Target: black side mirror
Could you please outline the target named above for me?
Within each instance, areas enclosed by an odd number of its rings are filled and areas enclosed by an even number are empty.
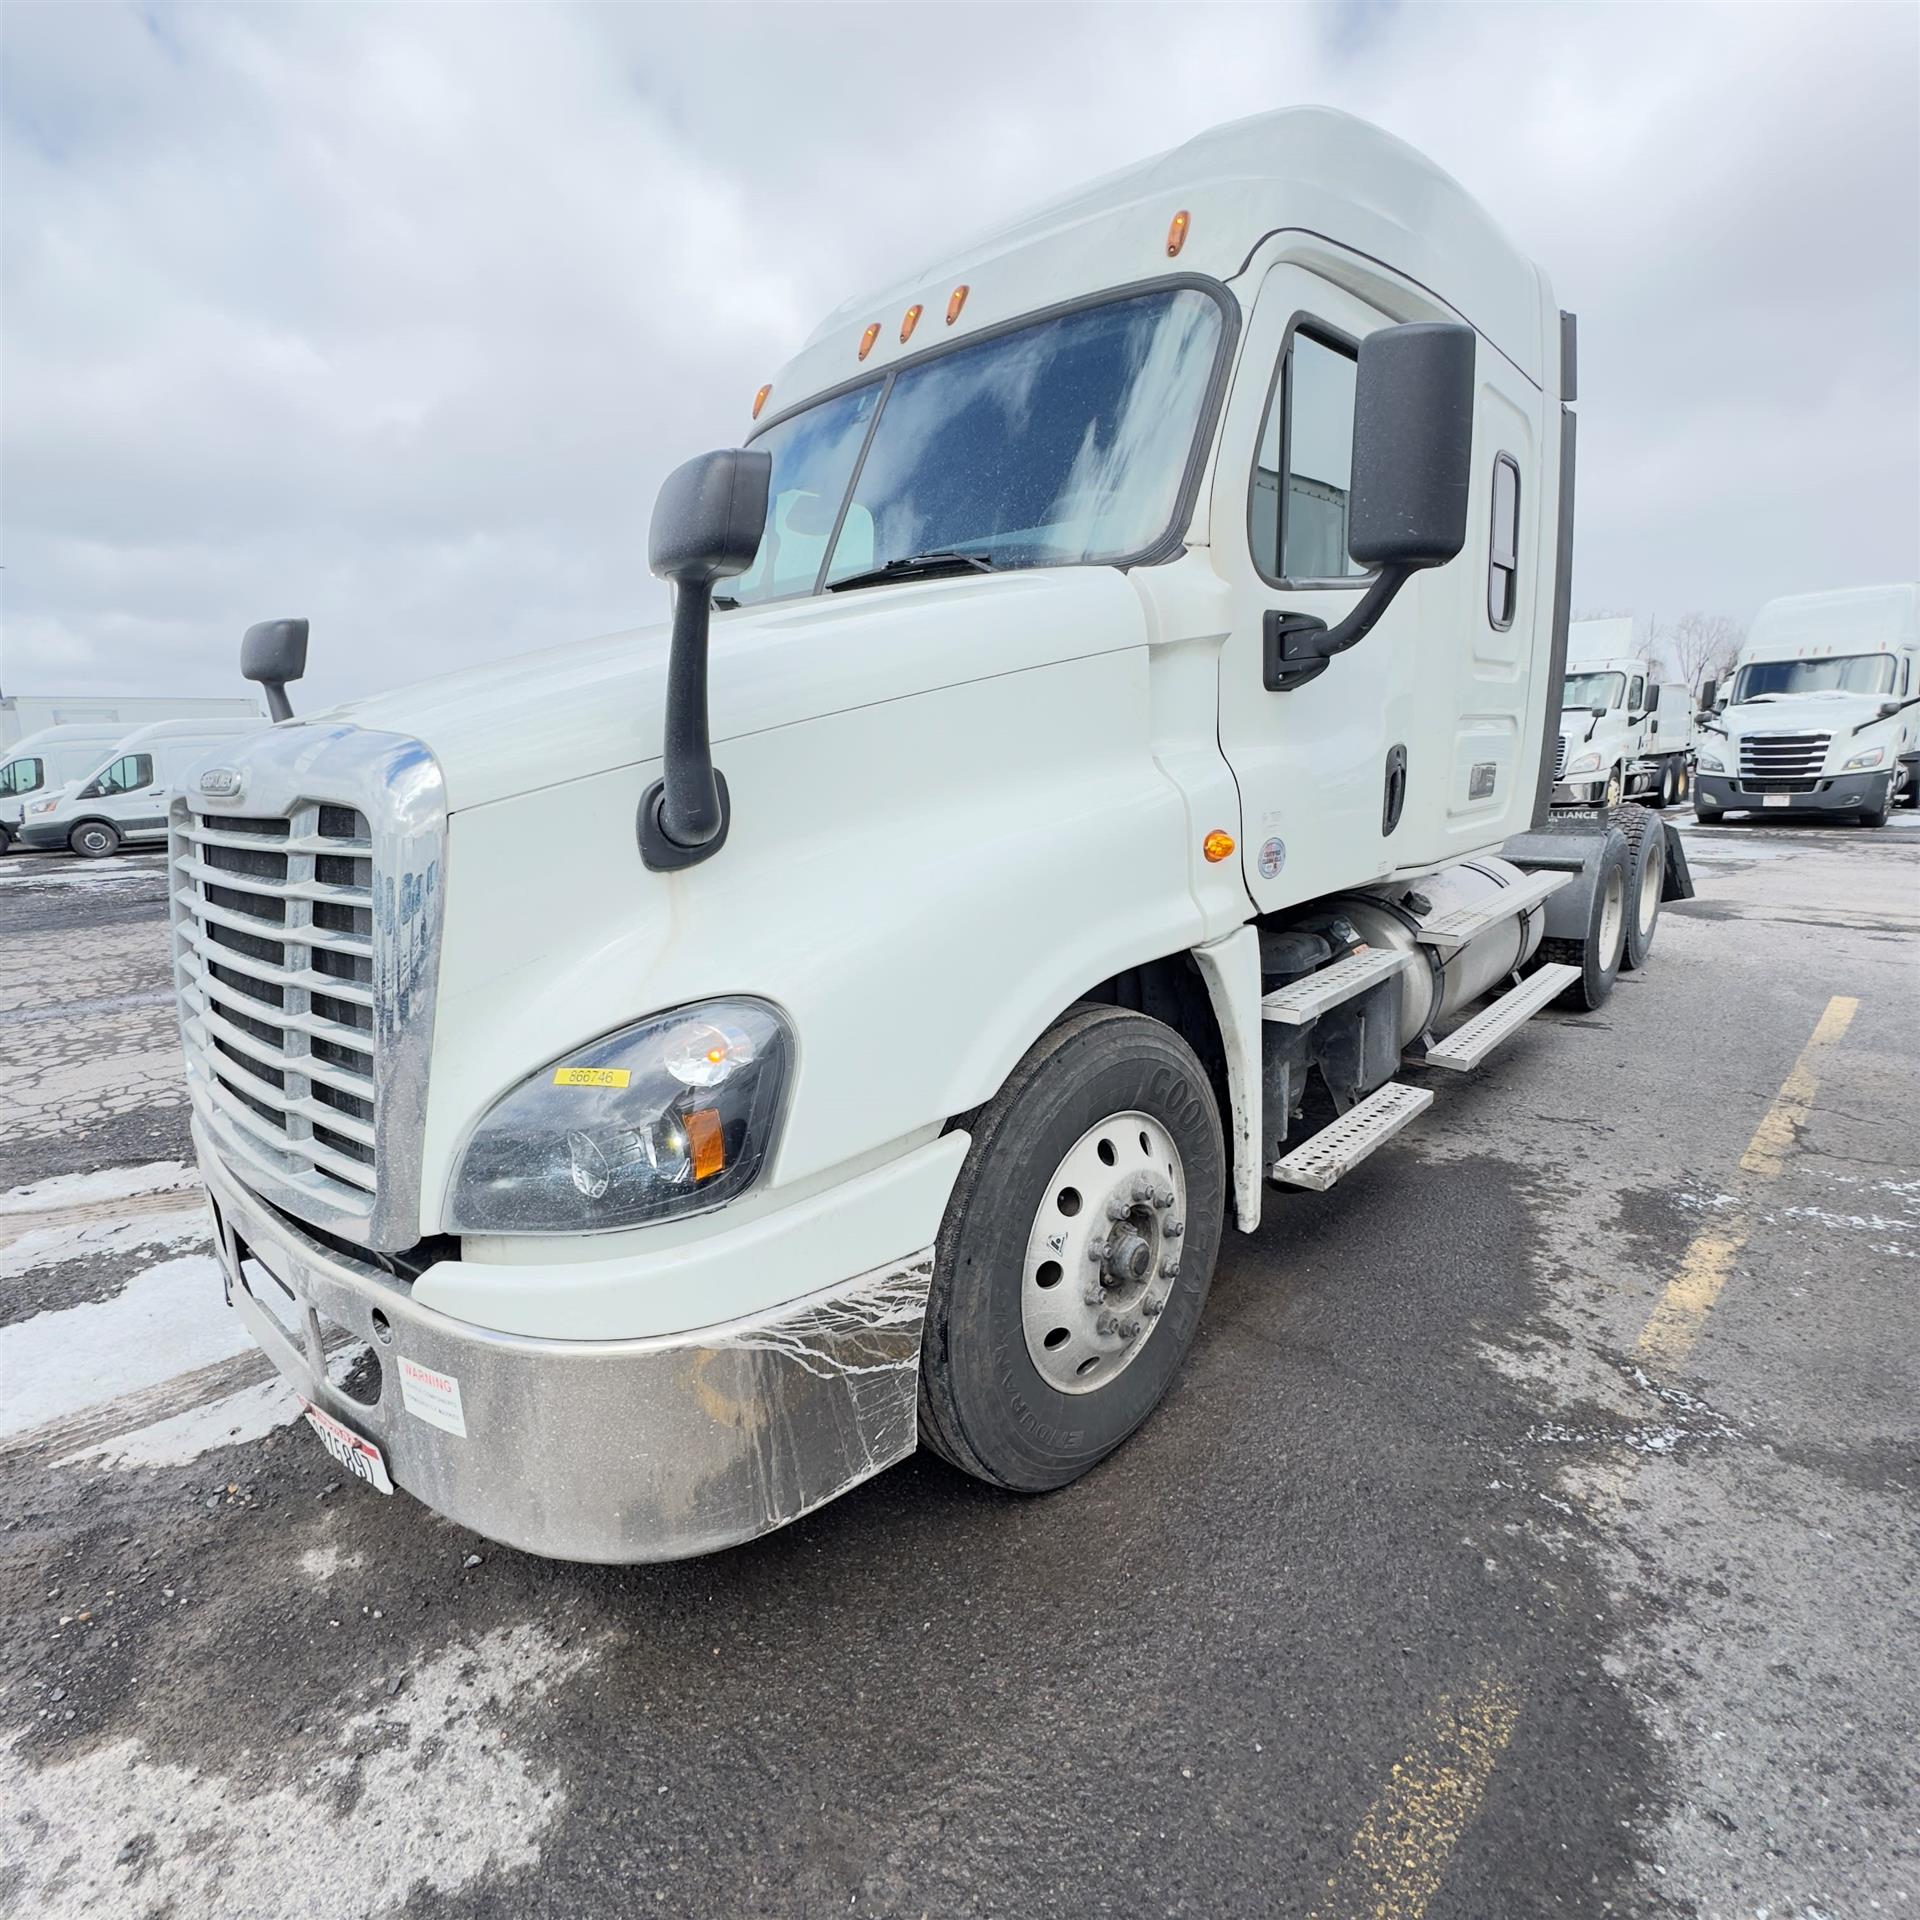
[[[1659,683],[1649,683],[1646,698],[1646,713],[1650,715],[1658,711],[1660,704],[1660,697],[1661,689]]]
[[[270,717],[276,722],[288,720],[293,714],[284,689],[287,683],[303,677],[308,648],[309,622],[302,617],[257,623],[246,630],[242,642],[241,676],[264,686]]]
[[[1713,711],[1715,699],[1718,688],[1718,681],[1714,678],[1709,678],[1704,681],[1699,698],[1700,711]]]
[[[713,581],[742,572],[751,564],[765,530],[772,464],[769,452],[727,448],[684,463],[663,484],[654,509],[649,536],[649,569],[674,585],[674,602],[663,750],[663,776],[646,790],[639,807],[638,836],[643,863],[654,871],[686,869],[713,855],[724,843],[731,817],[726,782],[712,764],[708,711],[708,645]]]
[[[1265,684],[1273,691],[1300,685],[1324,670],[1330,658],[1363,640],[1413,573],[1451,561],[1464,547],[1471,472],[1476,335],[1470,326],[1453,323],[1418,323],[1380,329],[1363,340],[1358,354],[1348,548],[1353,559],[1377,571],[1373,584],[1354,611],[1332,631],[1315,616],[1270,612],[1265,616]]]

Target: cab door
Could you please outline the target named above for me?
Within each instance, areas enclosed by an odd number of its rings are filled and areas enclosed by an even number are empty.
[[[1263,665],[1263,617],[1270,611],[1312,614],[1333,627],[1357,604],[1369,578],[1347,555],[1347,537],[1357,349],[1364,335],[1390,322],[1389,316],[1313,272],[1285,261],[1268,268],[1255,298],[1215,469],[1211,516],[1214,565],[1230,586],[1232,623],[1221,654],[1219,736],[1240,788],[1243,876],[1257,907],[1269,912],[1391,871],[1396,791],[1404,802],[1411,690],[1407,664],[1424,580],[1411,580],[1370,634],[1310,681],[1282,692],[1267,689]]]

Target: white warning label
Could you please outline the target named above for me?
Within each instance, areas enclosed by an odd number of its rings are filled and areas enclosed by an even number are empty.
[[[464,1438],[466,1433],[460,1385],[457,1377],[427,1367],[401,1355],[397,1361],[404,1405],[407,1411],[431,1425]]]

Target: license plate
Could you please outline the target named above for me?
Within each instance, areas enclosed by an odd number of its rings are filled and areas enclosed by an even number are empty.
[[[394,1489],[380,1448],[310,1402],[300,1402],[307,1422],[331,1456],[347,1471],[384,1494],[391,1495]]]
[[[1784,793],[1776,793],[1763,795],[1763,804],[1768,807],[1786,807],[1790,805],[1792,796]]]

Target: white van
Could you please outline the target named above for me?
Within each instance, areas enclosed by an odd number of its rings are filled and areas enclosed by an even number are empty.
[[[50,726],[25,736],[0,759],[0,855],[5,853],[19,833],[24,809],[31,799],[57,795],[63,788],[89,775],[130,729],[124,722],[74,722]]]
[[[269,724],[257,715],[227,719],[193,718],[162,721],[127,732],[88,755],[84,769],[66,786],[25,803],[17,836],[22,846],[44,850],[65,847],[90,858],[111,855],[123,846],[164,842],[168,806],[183,774],[212,751],[264,729]]]

